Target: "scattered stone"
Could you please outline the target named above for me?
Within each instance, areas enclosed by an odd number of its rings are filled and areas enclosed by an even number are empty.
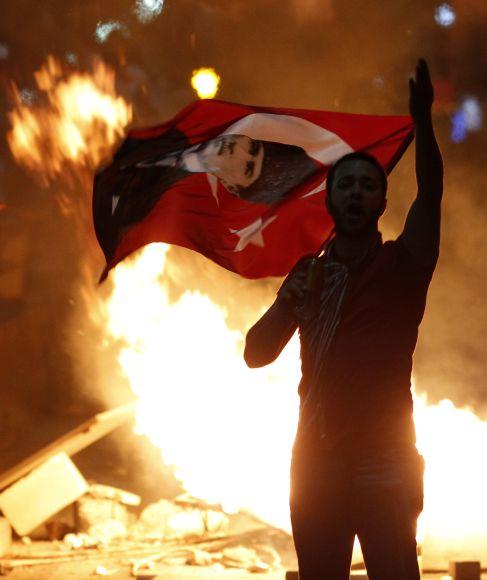
[[[203,512],[203,517],[206,529],[209,533],[224,532],[228,529],[229,523],[229,519],[227,515],[221,511],[207,510]]]
[[[195,536],[199,537],[204,535],[206,529],[204,520],[201,511],[197,509],[184,509],[173,515],[167,520],[166,531],[166,537],[175,537],[179,538]]]
[[[153,537],[159,535],[161,538],[165,536],[167,528],[167,522],[170,517],[180,512],[181,508],[175,505],[171,502],[162,498],[161,500],[146,507],[142,512],[137,523],[134,527],[133,531],[134,535],[142,537],[147,534]]]
[[[135,560],[131,562],[131,575],[138,579],[147,579],[154,578],[156,575],[154,571],[155,570],[155,566],[154,562],[145,560],[139,561]]]
[[[84,496],[78,500],[77,504],[78,524],[80,532],[88,532],[92,526],[110,521],[121,522],[126,528],[129,522],[128,512],[126,507],[113,499],[105,499],[95,498],[88,496]]]
[[[222,552],[223,556],[221,562],[225,567],[232,568],[239,568],[246,569],[250,571],[267,571],[271,568],[261,560],[253,549],[242,546],[236,546],[238,547],[225,548]]]
[[[190,565],[199,566],[208,566],[212,565],[215,561],[215,557],[221,560],[221,555],[211,554],[203,550],[197,549],[193,549],[190,553],[187,558],[186,564]]]
[[[114,574],[118,571],[117,569],[113,569],[109,570],[104,566],[99,566],[95,569],[94,573],[95,575],[104,576],[110,576]]]
[[[265,573],[270,571],[270,567],[266,564],[263,562],[257,562],[259,563],[252,564],[248,566],[247,565],[247,570],[252,573]]]
[[[77,550],[83,548],[94,548],[99,546],[100,542],[96,539],[85,533],[69,533],[64,537],[63,542],[66,547],[72,550]]]
[[[160,500],[144,509],[138,521],[131,531],[131,537],[135,538],[156,537],[167,539],[195,537],[200,537],[204,535],[206,530],[204,515],[199,509],[185,508],[179,506],[167,500]]]
[[[124,490],[115,487],[99,484],[90,484],[88,494],[97,499],[106,499],[115,501],[128,506],[138,506],[141,502],[140,496]]]
[[[128,535],[128,531],[126,526],[122,522],[114,520],[108,520],[105,522],[100,522],[89,527],[88,534],[90,537],[95,539],[102,544],[109,544],[115,541],[125,539]]]

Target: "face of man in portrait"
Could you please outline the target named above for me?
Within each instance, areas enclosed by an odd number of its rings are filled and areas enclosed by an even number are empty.
[[[363,159],[352,159],[343,162],[337,166],[333,181],[332,189],[327,198],[328,209],[334,220],[336,231],[349,236],[358,236],[376,229],[380,216],[385,212],[386,202],[383,180],[378,168],[368,161]]]
[[[264,156],[264,148],[262,142],[255,140],[243,135],[222,135],[206,143],[203,148],[198,151],[199,160],[207,172],[216,176],[232,194],[238,195],[241,190],[249,187],[260,177]]]

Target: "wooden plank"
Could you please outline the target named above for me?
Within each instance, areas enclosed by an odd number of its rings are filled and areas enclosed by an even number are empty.
[[[63,452],[70,456],[74,455],[111,432],[134,416],[135,403],[131,403],[98,414],[54,441],[0,475],[0,490],[4,489],[58,453]]]

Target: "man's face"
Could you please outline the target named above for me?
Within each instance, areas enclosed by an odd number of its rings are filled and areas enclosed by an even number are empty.
[[[333,182],[332,191],[328,193],[327,206],[335,222],[336,232],[355,237],[377,228],[378,219],[384,212],[386,204],[381,178],[379,171],[374,165],[364,159],[353,159],[343,162],[337,167]]]
[[[198,152],[201,162],[208,172],[218,177],[232,193],[237,194],[240,187],[245,188],[253,184],[261,172],[264,154],[262,142],[254,140],[242,135],[224,135],[208,142],[204,148]]]

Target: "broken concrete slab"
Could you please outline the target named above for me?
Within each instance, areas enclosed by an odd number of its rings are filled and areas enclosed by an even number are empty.
[[[27,535],[53,515],[72,503],[88,491],[88,485],[85,479],[71,460],[65,453],[59,453],[48,460],[0,494],[0,508],[16,532],[21,536]]]

